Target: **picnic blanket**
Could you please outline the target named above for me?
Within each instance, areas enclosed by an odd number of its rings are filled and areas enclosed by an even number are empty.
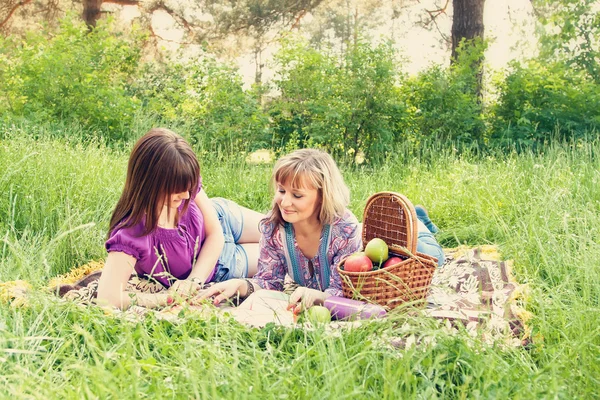
[[[527,324],[533,315],[525,309],[529,294],[528,286],[519,284],[512,275],[512,261],[501,261],[495,246],[483,246],[475,249],[458,248],[447,252],[447,259],[443,267],[438,269],[434,274],[427,300],[427,308],[423,311],[426,315],[453,323],[461,323],[471,332],[479,331],[485,340],[492,342],[497,337],[512,338],[513,345],[527,345],[530,341],[530,330]]]
[[[505,342],[517,346],[529,343],[530,333],[527,324],[532,315],[526,310],[527,286],[519,284],[511,273],[511,261],[501,261],[496,246],[483,246],[475,248],[462,247],[453,249],[445,249],[446,261],[434,274],[427,300],[427,306],[418,312],[443,322],[451,329],[465,328],[489,342],[494,342],[501,338]],[[257,291],[238,307],[224,306],[218,311],[227,313],[243,324],[259,327],[271,322],[279,325],[290,326],[294,324],[292,313],[285,309],[286,295],[292,292],[296,286],[289,277],[286,281],[284,293],[268,293],[271,291]],[[52,292],[64,299],[86,305],[94,303],[103,262],[91,262],[51,281],[48,286]],[[203,315],[216,311],[213,307],[202,305],[175,304],[158,310],[153,310],[134,305],[126,311],[112,310],[117,313],[124,313],[129,316],[141,316],[154,312],[160,317],[175,321],[185,315]],[[28,289],[27,282],[17,282],[0,283],[0,300],[8,301],[12,304],[22,304]],[[132,275],[127,290],[144,293],[155,293],[165,290],[161,285]],[[357,322],[332,322],[330,329],[339,329]],[[407,344],[403,339],[398,346]]]

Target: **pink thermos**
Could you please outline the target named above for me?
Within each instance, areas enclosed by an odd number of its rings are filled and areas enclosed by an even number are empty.
[[[379,305],[371,304],[355,300],[335,296],[331,296],[325,300],[324,305],[331,313],[333,319],[338,320],[360,319],[379,318],[384,317],[387,313],[385,309]]]

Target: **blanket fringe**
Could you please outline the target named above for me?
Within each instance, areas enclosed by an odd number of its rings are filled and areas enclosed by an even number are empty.
[[[98,271],[102,269],[104,265],[104,261],[92,261],[81,266],[77,267],[65,274],[52,278],[48,284],[48,288],[52,289],[62,285],[66,284],[70,285],[75,283],[94,272]]]

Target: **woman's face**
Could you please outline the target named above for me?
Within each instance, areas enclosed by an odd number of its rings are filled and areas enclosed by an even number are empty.
[[[165,206],[170,208],[173,209],[177,209],[181,205],[183,201],[189,199],[190,197],[190,192],[189,191],[173,194],[167,197],[167,201],[165,202]]]
[[[294,224],[306,222],[311,223],[318,223],[318,219],[321,203],[321,196],[316,188],[304,186],[300,188],[296,188],[291,186],[290,182],[278,182],[275,197],[275,201],[278,206],[281,213],[282,217],[286,222]]]

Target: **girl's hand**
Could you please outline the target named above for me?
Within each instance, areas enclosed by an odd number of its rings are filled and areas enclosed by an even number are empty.
[[[201,293],[194,301],[199,301],[213,297],[213,304],[217,305],[223,301],[236,296],[244,297],[247,292],[247,284],[245,280],[241,279],[232,279],[215,284]]]
[[[302,310],[309,308],[314,305],[322,305],[329,295],[325,293],[318,290],[304,287],[299,287],[290,295],[290,303],[287,308],[288,310],[292,310],[294,314],[298,315]]]
[[[191,297],[196,295],[201,288],[200,284],[191,280],[178,280],[167,290],[171,293],[175,293],[181,296],[186,297]]]

